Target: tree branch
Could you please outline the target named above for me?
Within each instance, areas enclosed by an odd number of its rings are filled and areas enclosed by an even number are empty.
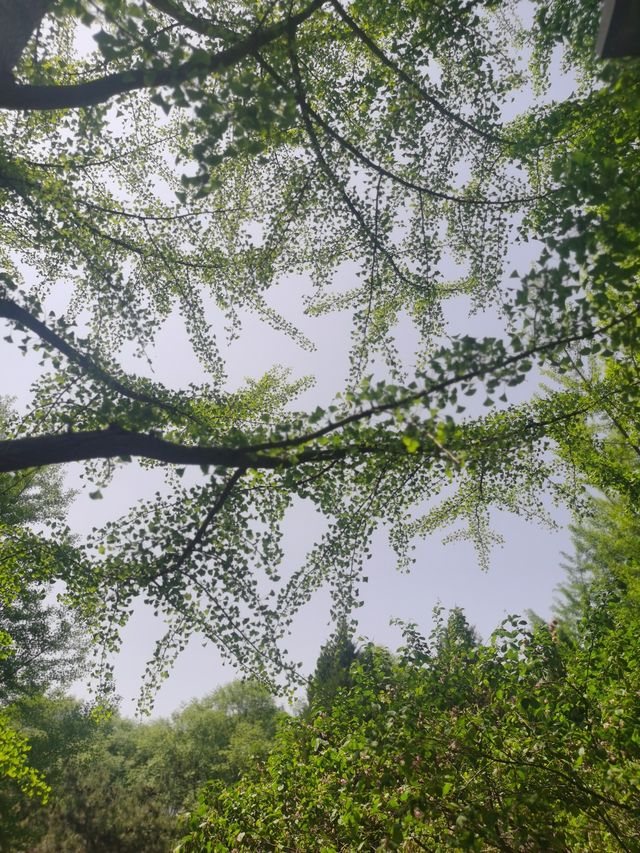
[[[295,30],[292,26],[289,30],[288,48],[295,88],[295,97],[306,131],[320,167],[330,182],[340,194],[345,204],[357,222],[366,240],[370,242],[381,253],[396,275],[409,287],[421,293],[421,288],[414,282],[401,270],[392,253],[373,233],[364,216],[347,192],[343,183],[334,172],[324,156],[321,146],[311,120],[298,61],[294,48]]]
[[[291,27],[296,27],[305,21],[328,0],[313,0],[310,4],[298,14],[263,29],[259,28],[233,45],[206,58],[200,53],[175,67],[168,66],[158,69],[140,67],[107,75],[88,82],[70,85],[25,85],[6,80],[0,82],[0,108],[15,110],[48,110],[86,107],[106,102],[115,96],[137,90],[158,88],[164,86],[176,86],[198,75],[216,73],[232,67],[271,43],[286,32]]]
[[[185,465],[211,465],[238,468],[267,468],[272,469],[292,464],[289,460],[264,456],[240,449],[211,446],[192,446],[174,443],[152,435],[127,431],[116,426],[108,429],[36,436],[0,441],[0,472],[12,472],[34,467],[78,461],[139,456],[170,464]]]
[[[605,334],[608,330],[622,323],[639,312],[634,311],[612,321],[599,328],[588,327],[585,331],[572,334],[536,345],[517,353],[512,354],[488,363],[475,365],[470,369],[433,384],[424,389],[389,402],[375,405],[332,422],[312,432],[289,439],[285,439],[275,442],[251,445],[244,449],[248,452],[258,452],[266,450],[284,449],[316,440],[344,427],[396,409],[404,408],[418,402],[427,401],[430,396],[441,392],[460,383],[482,378],[487,374],[502,370],[523,360],[581,341],[593,339]]]
[[[178,6],[171,0],[146,0],[152,7],[169,17],[181,25],[197,33],[212,38],[220,38],[224,39],[237,38],[237,33],[225,26],[214,22],[193,14],[185,9]]]
[[[221,509],[237,483],[247,471],[243,468],[238,468],[231,476],[225,485],[221,493],[207,513],[196,533],[182,552],[176,563],[167,568],[162,574],[164,576],[170,572],[174,573],[180,571],[187,562],[203,538],[212,521]]]
[[[12,300],[6,297],[0,297],[0,317],[16,322],[32,331],[43,341],[58,351],[80,367],[89,375],[101,381],[110,388],[123,396],[135,401],[153,406],[163,410],[175,416],[196,420],[190,412],[181,409],[150,395],[129,388],[67,342],[56,333],[25,309]]]
[[[48,10],[53,4],[53,0],[5,0],[0,0],[0,79],[10,81],[13,68],[18,62],[30,38],[39,26],[42,19]]]
[[[447,108],[431,95],[416,81],[412,78],[399,66],[388,57],[347,12],[338,0],[330,0],[332,6],[343,21],[352,31],[380,61],[384,65],[396,74],[400,79],[414,90],[421,98],[437,110],[441,115],[487,141],[497,143],[505,143],[507,140],[495,134],[480,129]]]
[[[335,461],[357,454],[386,453],[393,449],[387,445],[367,446],[355,444],[331,448],[303,448],[310,443],[331,433],[381,414],[428,400],[430,395],[443,391],[459,383],[479,378],[489,373],[501,370],[523,359],[580,341],[594,338],[629,319],[637,312],[630,312],[599,328],[593,328],[541,344],[483,365],[477,365],[469,370],[432,384],[425,389],[351,414],[311,432],[286,439],[241,447],[227,447],[177,444],[152,435],[128,431],[113,424],[109,429],[62,434],[51,434],[0,441],[0,472],[12,472],[46,465],[88,460],[138,456],[176,465],[211,465],[240,469],[269,469],[288,468],[307,463]],[[289,448],[295,453],[289,457],[262,455],[266,452]],[[459,462],[453,454],[439,446],[452,461]]]

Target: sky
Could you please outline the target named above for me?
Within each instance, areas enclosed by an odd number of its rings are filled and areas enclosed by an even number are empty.
[[[468,541],[443,543],[444,530],[416,543],[414,568],[407,574],[396,571],[394,555],[382,530],[376,536],[362,596],[365,605],[357,611],[359,636],[394,649],[401,643],[400,628],[389,623],[393,618],[416,623],[424,633],[430,632],[433,606],[463,607],[469,620],[485,639],[506,615],[533,610],[545,618],[549,615],[554,589],[563,578],[561,552],[570,550],[567,512],[557,508],[552,511],[559,525],[555,531],[504,513],[494,513],[494,529],[505,540],[493,549],[488,572],[480,570],[473,547]],[[271,304],[297,323],[316,344],[314,352],[303,351],[285,335],[249,316],[244,317],[243,333],[225,349],[231,385],[241,384],[246,377],[257,377],[274,364],[292,365],[292,376],[314,375],[316,384],[299,399],[301,404],[314,406],[329,399],[347,375],[350,340],[350,319],[342,314],[310,319],[303,315],[299,306],[307,284],[302,277],[282,283],[270,296]],[[66,484],[79,490],[68,515],[71,528],[81,534],[125,513],[129,506],[165,487],[162,472],[143,470],[135,462],[120,471],[99,502],[87,499],[92,486],[79,478],[80,464],[67,465]],[[193,639],[156,696],[153,715],[167,716],[190,699],[200,697],[241,673],[222,661],[215,647]],[[129,716],[135,713],[145,664],[152,654],[154,640],[162,634],[162,623],[141,605],[125,630],[122,651],[116,659],[116,691],[122,698],[121,711]],[[150,353],[157,379],[176,388],[205,378],[190,349],[179,318],[171,316]],[[302,610],[294,622],[287,647],[293,659],[303,661],[303,673],[312,673],[319,649],[331,634],[328,593],[320,591]],[[0,339],[1,394],[16,397],[16,407],[23,408],[29,400],[29,385],[38,374],[37,360]],[[289,517],[285,528],[285,572],[297,566],[322,530],[322,522],[310,508],[298,504]],[[452,328],[462,323],[468,333],[495,334],[500,325],[491,311],[469,319],[463,299],[449,306],[448,315]],[[400,355],[408,365],[412,361],[412,336],[408,327],[399,329]],[[528,397],[537,382],[534,378],[517,389],[520,397]],[[82,698],[88,696],[86,685],[79,681],[72,690]],[[512,258],[514,266],[526,260],[523,249]],[[137,369],[139,365],[123,363],[125,369]],[[45,305],[45,311],[56,304],[55,298]]]
[[[383,530],[375,536],[372,560],[367,567],[368,583],[363,591],[364,606],[357,612],[359,636],[394,649],[402,642],[399,629],[389,623],[393,618],[416,623],[425,634],[430,631],[434,606],[463,607],[468,619],[485,639],[507,615],[532,609],[545,618],[549,615],[555,588],[563,578],[562,553],[571,551],[567,510],[552,508],[558,527],[554,530],[502,513],[494,513],[494,528],[505,540],[492,551],[489,571],[481,571],[472,545],[464,540],[443,544],[444,530],[416,543],[414,568],[408,573],[399,573]],[[315,351],[303,351],[284,334],[250,316],[245,316],[241,336],[223,349],[231,386],[240,385],[246,376],[257,378],[275,363],[292,367],[292,377],[315,376],[315,384],[298,402],[303,408],[328,402],[347,377],[350,340],[350,319],[343,314],[309,318],[302,313],[302,298],[309,283],[302,277],[291,277],[270,292],[268,302],[296,324],[316,345]],[[161,471],[145,471],[135,462],[120,471],[99,502],[87,499],[92,486],[79,478],[81,465],[67,465],[66,484],[79,491],[68,515],[71,528],[81,534],[125,513],[129,506],[165,487]],[[215,647],[194,640],[179,659],[156,697],[154,715],[168,715],[192,698],[200,697],[241,674],[228,665],[224,666]],[[133,715],[146,663],[163,628],[147,609],[139,607],[125,630],[122,651],[116,660],[116,690],[122,696],[121,711]],[[177,389],[206,379],[190,349],[177,315],[170,316],[150,353],[157,380]],[[287,648],[294,659],[303,661],[303,673],[312,673],[320,646],[330,635],[328,594],[320,591],[295,619]],[[37,359],[30,353],[26,357],[2,339],[11,329],[0,319],[0,394],[16,397],[16,406],[22,410],[30,399],[29,386],[38,374]],[[285,571],[298,565],[322,531],[322,521],[302,503],[294,508],[285,526]],[[471,334],[499,334],[500,326],[492,311],[470,318],[463,298],[447,306],[450,327]],[[407,322],[397,330],[401,359],[410,367],[413,357],[413,334]],[[512,269],[524,269],[532,255],[532,248],[520,246],[510,252],[505,281]],[[520,398],[530,396],[539,380],[533,376],[516,390]],[[73,686],[77,696],[88,696],[84,682]],[[44,308],[60,310],[62,304],[53,297]],[[122,368],[141,372],[139,365],[123,360]],[[558,79],[557,91],[564,95],[567,83]],[[213,328],[223,323],[211,312]],[[340,287],[347,284],[346,279],[335,283]]]

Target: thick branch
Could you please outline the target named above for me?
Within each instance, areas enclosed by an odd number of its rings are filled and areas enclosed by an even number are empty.
[[[286,460],[263,456],[239,449],[210,446],[191,446],[178,444],[147,434],[131,432],[115,427],[107,429],[30,437],[0,441],[0,472],[12,472],[34,467],[78,461],[137,456],[177,465],[211,465],[238,468],[276,468],[287,464]]]
[[[175,67],[167,66],[159,69],[137,68],[104,76],[88,82],[71,85],[25,85],[6,82],[0,86],[0,108],[15,110],[47,110],[86,107],[106,102],[115,96],[136,90],[157,88],[164,86],[176,86],[199,75],[216,73],[232,67],[271,43],[287,31],[289,27],[297,27],[311,16],[327,0],[314,0],[298,14],[263,29],[258,29],[235,44],[206,58],[201,53]]]
[[[358,454],[390,451],[384,444],[377,447],[356,445],[327,449],[303,448],[309,443],[349,425],[364,421],[381,414],[427,400],[431,395],[445,390],[459,383],[479,378],[488,373],[502,370],[524,358],[544,353],[572,343],[597,337],[634,316],[637,312],[630,312],[599,328],[593,328],[534,346],[522,352],[506,356],[487,364],[476,365],[468,370],[431,385],[425,389],[347,416],[306,434],[287,439],[242,447],[191,446],[173,443],[152,435],[130,432],[116,426],[108,429],[56,435],[45,435],[0,441],[0,472],[10,472],[53,464],[98,459],[139,456],[170,464],[185,465],[212,465],[238,469],[275,469],[309,463],[334,461]],[[294,449],[293,457],[276,457],[262,454],[266,451],[286,448]],[[440,450],[457,462],[453,455],[440,446]]]
[[[299,450],[290,456],[270,456],[259,453],[250,447],[242,448],[177,444],[150,434],[127,431],[114,425],[105,430],[70,432],[63,434],[51,434],[0,441],[0,473],[13,472],[55,464],[124,457],[142,457],[165,463],[186,466],[214,466],[237,469],[233,484],[248,469],[282,469],[308,464],[333,462],[375,454],[388,458],[398,455],[405,456],[407,451],[399,444],[382,440],[379,444],[352,444],[334,448],[304,449],[305,437],[297,438]],[[581,406],[556,417],[528,424],[528,430],[535,432],[547,426],[571,419],[588,411],[589,407]],[[445,456],[459,468],[462,464],[460,459],[427,431],[425,435],[435,446],[439,455]],[[375,414],[376,410],[372,409],[342,421],[341,425]],[[323,434],[340,426],[333,424],[317,433]],[[432,456],[426,444],[420,451],[421,455]],[[293,439],[288,442],[274,442],[274,446],[294,443]]]
[[[19,60],[29,40],[38,27],[48,8],[53,5],[53,0],[0,0],[0,78],[10,80],[12,70]]]
[[[165,463],[186,466],[215,466],[238,469],[278,469],[319,462],[337,461],[351,455],[384,452],[385,446],[354,445],[327,449],[302,449],[304,443],[299,441],[300,451],[289,456],[271,456],[257,453],[250,448],[179,444],[158,437],[151,433],[130,432],[113,423],[108,429],[41,435],[0,441],[0,473],[13,472],[49,465],[103,459],[141,457]]]

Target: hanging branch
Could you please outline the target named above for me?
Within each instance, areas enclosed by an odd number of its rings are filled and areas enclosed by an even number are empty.
[[[181,418],[185,417],[195,421],[198,421],[189,411],[179,408],[154,396],[137,391],[127,386],[110,374],[94,361],[74,347],[25,309],[7,297],[0,297],[0,316],[19,324],[33,332],[44,342],[68,358],[72,363],[76,364],[90,376],[102,382],[112,390],[129,399],[158,408]]]

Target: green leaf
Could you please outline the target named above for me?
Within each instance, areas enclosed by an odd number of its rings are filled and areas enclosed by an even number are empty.
[[[402,438],[403,443],[407,450],[408,454],[413,454],[417,452],[421,446],[419,441],[412,436],[404,435]]]

